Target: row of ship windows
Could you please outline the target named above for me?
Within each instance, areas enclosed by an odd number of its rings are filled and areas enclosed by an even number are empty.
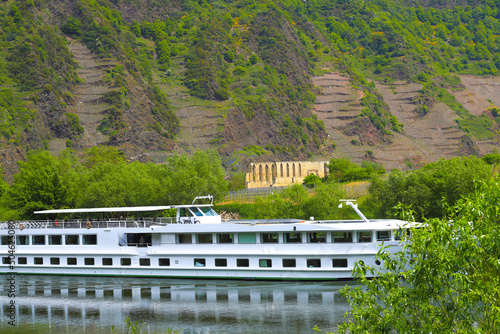
[[[193,234],[189,233],[183,234],[177,234],[176,238],[176,242],[181,244],[188,243],[209,244],[214,242],[219,243],[233,243],[248,244],[257,243],[258,239],[262,243],[300,243],[304,242],[313,243],[324,243],[329,242],[340,243],[363,242],[371,242],[375,239],[378,241],[391,241],[391,231],[376,231],[375,236],[373,231],[340,231],[336,232],[309,232],[305,233],[297,232],[288,232],[282,233],[282,240],[279,233],[260,233],[260,239],[256,233],[238,233],[237,238],[231,233],[207,233]],[[401,231],[395,231],[394,237],[396,241],[401,239]]]
[[[83,235],[47,235],[31,235],[31,245],[62,245],[64,240],[64,245],[97,245],[97,235],[93,234],[87,234]],[[30,235],[22,235],[16,237],[16,245],[30,245]],[[1,245],[8,245],[12,243],[14,236],[1,236]]]
[[[237,237],[231,233],[202,233],[198,234],[182,233],[176,235],[176,243],[183,244],[189,244],[193,243],[204,244],[210,244],[216,242],[220,244],[228,243],[253,244],[259,239],[260,243],[302,243],[304,238],[303,233],[295,232],[283,233],[280,240],[280,233],[275,232],[273,233],[260,233],[260,238],[254,233],[238,233]],[[306,242],[311,243],[321,243],[332,242],[336,243],[367,242],[372,242],[375,237],[376,241],[391,241],[391,231],[376,231],[374,236],[373,231],[339,231],[337,232],[311,232],[305,233]],[[31,245],[97,245],[97,235],[93,234],[86,234],[84,235],[31,235]],[[141,243],[127,243],[131,245],[151,245],[151,234],[132,234],[129,236],[140,238],[141,236],[147,238]],[[30,245],[30,235],[16,236],[16,245]],[[14,240],[14,236],[1,236],[1,245],[8,245]],[[401,235],[400,231],[395,231],[394,240],[401,240]]]
[[[332,268],[346,268],[348,265],[348,260],[340,258],[331,259]],[[317,258],[312,259],[305,259],[306,268],[317,268],[322,267],[322,260]],[[297,266],[297,259],[293,258],[286,259],[282,259],[281,263],[283,268],[293,268]],[[258,262],[260,268],[273,268],[273,259],[259,259]],[[204,258],[193,258],[193,267],[207,267],[207,260]],[[215,258],[213,265],[216,267],[228,267],[228,259],[224,258]],[[236,261],[236,267],[250,267],[250,259],[244,258],[238,258]],[[163,267],[170,266],[170,258],[158,258],[157,266]],[[139,258],[139,266],[151,266],[151,258]],[[92,266],[97,264],[95,258],[84,258],[83,261],[85,266]],[[104,266],[113,266],[114,258],[102,258],[101,264]],[[132,262],[131,258],[120,258],[120,266],[131,266]],[[74,257],[69,257],[65,259],[67,265],[78,265],[78,259]],[[28,265],[28,257],[17,257],[17,265]],[[33,265],[44,265],[44,257],[33,257]],[[49,261],[51,265],[61,265],[61,259],[58,257],[50,257]],[[11,258],[7,257],[2,257],[2,263],[8,265],[12,265]],[[178,260],[176,260],[176,264],[178,264]]]

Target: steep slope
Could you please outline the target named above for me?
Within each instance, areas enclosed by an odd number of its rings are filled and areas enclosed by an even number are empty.
[[[225,103],[218,101],[205,101],[193,97],[189,94],[189,90],[183,85],[176,81],[159,77],[155,77],[155,82],[167,95],[170,104],[179,120],[180,124],[180,132],[176,138],[175,151],[179,153],[216,148],[222,137],[222,131],[224,124],[223,110]],[[174,75],[181,73],[186,69],[182,59],[179,57],[174,59],[171,68]]]
[[[443,102],[436,101],[425,114],[419,113],[417,107],[419,103],[419,93],[422,88],[421,84],[402,81],[396,81],[391,83],[377,82],[376,87],[383,97],[391,112],[405,128],[403,133],[392,133],[390,139],[385,141],[375,135],[371,141],[365,139],[374,133],[370,123],[365,122],[356,133],[347,131],[356,119],[363,119],[360,102],[363,93],[352,86],[349,77],[331,73],[313,78],[314,83],[321,88],[321,93],[318,97],[315,106],[315,112],[324,123],[329,137],[337,146],[330,157],[347,157],[359,163],[362,159],[375,160],[389,169],[396,168],[401,169],[414,168],[436,160],[442,157],[448,158],[459,155],[486,154],[498,147],[498,142],[495,138],[478,139],[461,129],[457,121],[461,117]],[[496,77],[483,77],[463,76],[464,90],[449,90],[473,116],[480,116],[496,105],[500,91],[500,79]]]
[[[103,80],[106,70],[113,68],[117,63],[110,59],[100,59],[94,56],[89,49],[77,41],[69,39],[69,43],[68,47],[78,65],[77,73],[82,82],[78,83],[74,95],[74,105],[68,109],[73,112],[78,116],[80,125],[83,127],[82,139],[78,141],[82,149],[106,143],[110,138],[97,130],[99,124],[104,118],[104,111],[109,108],[108,104],[104,102],[104,95],[113,90]],[[51,140],[52,148],[57,142],[57,140]]]
[[[402,82],[396,82],[392,84],[377,83],[377,87],[390,107],[391,112],[404,126],[404,134],[395,134],[392,145],[378,154],[382,160],[395,162],[400,169],[405,161],[409,164],[413,161],[429,162],[434,161],[441,157],[449,158],[462,153],[467,155],[467,152],[460,152],[460,145],[461,139],[465,134],[459,128],[455,121],[458,117],[455,112],[443,103],[435,103],[424,116],[416,112],[418,93],[422,86],[418,84],[409,84]]]
[[[23,159],[28,149],[49,149],[56,154],[68,146],[78,151],[97,145],[112,145],[121,149],[129,159],[161,161],[173,154],[211,148],[218,150],[232,168],[244,168],[246,162],[261,160],[263,155],[272,160],[317,159],[345,156],[357,162],[366,159],[381,162],[388,168],[413,168],[422,163],[462,154],[483,154],[494,151],[498,146],[500,92],[496,75],[500,69],[500,7],[495,2],[466,2],[471,6],[463,7],[448,3],[441,8],[434,2],[420,0],[413,3],[381,0],[352,1],[310,0],[244,2],[177,0],[149,1],[102,0],[50,1],[8,1],[0,4],[0,79],[0,148],[5,159],[4,168],[9,178],[16,170],[14,160]]]
[[[359,163],[364,154],[363,146],[351,144],[354,141],[359,141],[359,135],[351,132],[346,133],[347,127],[355,121],[357,117],[361,117],[361,103],[362,91],[356,89],[352,87],[349,77],[340,75],[339,73],[328,73],[323,76],[317,76],[312,78],[315,85],[320,88],[321,94],[317,96],[314,111],[318,118],[324,122],[326,131],[330,139],[335,145],[334,155],[348,158]]]

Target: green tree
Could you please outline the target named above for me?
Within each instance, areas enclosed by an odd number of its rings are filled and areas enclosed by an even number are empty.
[[[18,23],[22,21],[23,17],[19,9],[16,5],[17,4],[13,3],[10,9],[9,14],[14,20],[14,22]]]
[[[81,27],[82,25],[81,21],[75,18],[71,17],[69,17],[65,24],[62,25],[61,29],[65,34],[69,35],[76,36],[81,34]]]
[[[14,176],[14,181],[12,186],[6,191],[5,195],[8,199],[7,203],[13,214],[17,212],[17,217],[11,217],[8,219],[31,218],[35,218],[33,211],[49,209],[56,209],[74,207],[77,191],[78,190],[70,188],[73,182],[69,181],[77,176],[68,169],[67,157],[63,157],[59,159],[51,155],[46,151],[33,151],[28,154],[27,161],[19,161],[20,172]]]
[[[311,216],[317,219],[338,219],[349,218],[353,216],[350,211],[345,217],[342,215],[342,211],[338,209],[339,200],[345,197],[345,193],[341,187],[337,184],[320,184],[315,187],[314,191],[311,195],[304,186],[297,184],[278,192],[275,192],[268,196],[256,198],[255,203],[254,218],[289,218],[309,220]]]
[[[252,218],[262,219],[285,218],[292,218],[291,209],[293,204],[291,202],[284,199],[280,192],[273,192],[272,194],[265,197],[259,197],[255,198],[254,212]]]
[[[105,207],[136,206],[165,205],[165,195],[160,191],[168,186],[168,172],[164,166],[152,164],[147,164],[139,162],[127,163],[111,163],[108,162],[95,165],[89,170],[86,176],[86,184],[79,200],[78,207]]]
[[[314,189],[314,193],[305,201],[303,210],[305,214],[304,219],[309,219],[311,216],[318,220],[337,219],[347,219],[354,218],[355,214],[352,210],[348,211],[345,211],[345,215],[337,208],[340,202],[339,200],[346,197],[343,187],[335,183],[333,184],[320,184]]]
[[[190,157],[186,155],[176,155],[169,159],[169,176],[170,182],[164,192],[169,204],[179,204],[190,203],[196,196],[203,195],[213,195],[215,199],[222,198],[227,191],[228,187],[228,183],[225,179],[225,173],[219,156],[217,152],[213,150],[206,151],[197,151]]]
[[[347,287],[342,291],[351,305],[348,321],[339,327],[338,333],[500,333],[500,259],[500,232],[498,216],[500,205],[500,184],[497,180],[484,185],[469,197],[458,201],[445,218],[428,220],[421,229],[412,229],[412,234],[401,253],[392,254],[384,251],[377,256],[382,263],[381,269],[356,265],[355,274],[361,286],[353,288]],[[372,275],[378,275],[377,280],[367,279]]]
[[[340,181],[345,175],[349,169],[355,168],[359,167],[359,166],[352,162],[347,158],[340,158],[336,159],[331,159],[329,165],[328,163],[329,174],[329,178],[330,178],[336,181]]]
[[[378,207],[378,216],[383,217],[392,217],[396,214],[393,209],[398,203],[412,206],[416,213],[416,217],[419,221],[424,217],[444,217],[444,207],[454,205],[461,197],[472,193],[475,189],[475,181],[491,179],[492,173],[491,166],[476,157],[464,158],[442,159],[434,163],[429,164],[418,170],[404,173],[398,170],[392,171],[387,179],[379,178],[374,178],[369,188],[370,196],[370,202],[374,207]]]
[[[126,159],[124,153],[118,149],[114,147],[108,146],[94,146],[85,150],[82,155],[82,164],[87,168],[91,168],[96,165],[105,163],[116,164],[120,164],[126,162]]]
[[[304,178],[303,183],[306,187],[311,188],[312,188],[320,184],[321,184],[322,181],[320,177],[315,174],[310,174]]]

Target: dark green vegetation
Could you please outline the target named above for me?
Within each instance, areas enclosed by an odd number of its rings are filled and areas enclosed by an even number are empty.
[[[195,152],[192,156],[174,155],[164,164],[131,162],[126,159],[123,152],[109,147],[103,146],[84,150],[80,155],[68,148],[56,157],[43,150],[29,152],[27,162],[19,161],[20,172],[14,175],[12,186],[0,179],[0,219],[14,219],[33,218],[33,210],[91,207],[142,206],[190,203],[195,196],[209,194],[214,195],[216,200],[222,201],[230,185],[219,154],[213,150]],[[490,180],[500,160],[500,154],[488,154],[482,159],[473,157],[442,160],[426,165],[420,170],[404,172],[395,170],[386,175],[380,165],[368,163],[361,167],[347,159],[332,159],[329,165],[330,175],[322,179],[311,176],[306,178],[304,184],[276,190],[268,196],[258,197],[253,204],[235,203],[216,206],[218,211],[238,212],[242,218],[257,218],[338,219],[354,217],[352,210],[337,210],[338,200],[346,197],[343,185],[351,181],[360,181],[370,182],[369,195],[361,200],[361,207],[369,218],[386,218],[398,216],[397,204],[413,207],[418,219],[446,216],[446,207],[453,206],[460,198],[476,192],[476,182]]]
[[[11,187],[4,183],[0,184],[0,205],[1,219],[16,219],[35,218],[32,211],[47,209],[84,207],[142,206],[190,203],[196,195],[211,194],[217,199],[222,198],[227,189],[227,183],[224,179],[225,175],[218,155],[216,151],[196,152],[191,157],[174,155],[169,161],[168,165],[160,165],[149,163],[127,162],[122,153],[114,149],[102,147],[87,150],[80,156],[69,150],[65,151],[58,157],[53,157],[45,151],[35,151],[30,153],[26,162],[20,162],[20,172],[14,176],[14,182]]]
[[[241,218],[248,219],[263,219],[290,218],[308,220],[312,217],[315,219],[340,219],[348,217],[355,218],[351,211],[343,212],[337,208],[340,199],[345,198],[345,193],[340,185],[336,184],[318,184],[312,191],[308,191],[305,187],[296,184],[283,190],[274,192],[268,196],[255,198],[254,203],[237,203],[218,205],[215,210],[230,212],[237,212]]]
[[[475,192],[477,181],[488,181],[492,175],[492,167],[483,160],[473,157],[468,158],[464,157],[447,160],[442,159],[434,163],[429,164],[418,170],[404,173],[397,170],[392,171],[387,178],[373,178],[369,189],[371,198],[364,204],[375,209],[375,215],[379,217],[394,216],[395,212],[394,208],[400,203],[407,206],[411,205],[415,212],[416,219],[420,221],[425,217],[444,217],[446,213],[446,208],[454,205],[461,197]]]
[[[500,261],[500,233],[498,217],[498,209],[500,205],[500,184],[495,181],[482,184],[476,192],[460,200],[440,219],[425,220],[425,228],[413,229],[409,241],[402,252],[392,256],[382,251],[378,256],[387,272],[380,272],[380,268],[374,268],[357,265],[356,275],[363,287],[343,289],[351,305],[350,317],[339,329],[339,333],[484,333],[498,333],[500,329]],[[379,274],[379,279],[367,279],[375,274]],[[406,219],[412,219],[411,215],[407,215]]]
[[[456,6],[443,2],[416,1],[409,4],[403,1],[374,0],[362,1],[303,0],[261,1],[177,1],[81,0],[73,1],[21,0],[1,2],[0,10],[0,146],[8,149],[14,160],[24,159],[28,149],[48,148],[50,140],[66,139],[66,145],[80,151],[86,144],[80,118],[74,113],[76,88],[82,81],[77,75],[77,66],[68,47],[68,40],[82,43],[101,61],[107,61],[105,81],[107,89],[100,102],[106,105],[96,130],[107,136],[106,144],[120,146],[129,157],[139,150],[171,151],[180,132],[179,118],[169,100],[166,85],[184,85],[197,103],[219,101],[224,121],[211,145],[224,154],[230,154],[256,143],[268,154],[299,158],[309,157],[322,149],[326,135],[324,125],[310,112],[317,92],[310,76],[323,74],[323,69],[342,72],[349,76],[352,84],[364,92],[362,118],[367,118],[384,137],[404,130],[372,83],[373,79],[389,82],[396,78],[424,84],[416,109],[423,116],[435,101],[443,101],[460,115],[459,127],[479,139],[492,138],[498,114],[493,111],[482,117],[474,117],[451,97],[447,89],[460,89],[460,79],[454,74],[496,75],[500,66],[500,53],[498,39],[500,35],[499,6],[495,1],[459,1]]]
[[[328,167],[329,171],[329,175],[325,179],[326,182],[341,182],[361,180],[367,180],[371,178],[376,175],[385,174],[385,169],[380,165],[374,162],[368,161],[363,161],[360,166],[352,162],[348,159],[344,158],[337,159],[331,159]]]
[[[256,198],[254,203],[231,203],[217,206],[219,211],[238,212],[242,218],[287,218],[308,219],[312,216],[316,219],[327,219],[358,218],[351,210],[338,210],[339,199],[345,199],[344,184],[353,181],[366,181],[370,182],[369,195],[360,199],[360,208],[368,218],[399,218],[401,206],[412,208],[417,221],[421,221],[425,218],[443,218],[447,213],[447,208],[455,205],[457,201],[476,192],[477,182],[487,182],[494,177],[494,171],[500,161],[500,154],[489,154],[481,159],[474,157],[453,158],[448,160],[443,159],[429,164],[418,170],[405,172],[394,170],[386,174],[379,164],[365,163],[363,168],[347,159],[331,159],[329,166],[329,176],[322,179],[312,174],[304,179],[305,188],[298,185],[275,192],[268,196]]]

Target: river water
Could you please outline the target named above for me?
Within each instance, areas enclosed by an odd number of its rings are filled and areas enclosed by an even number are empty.
[[[278,282],[133,278],[45,276],[15,275],[16,297],[8,298],[9,286],[8,275],[0,275],[3,292],[0,297],[0,333],[110,333],[113,325],[117,334],[126,332],[125,320],[128,315],[132,321],[143,320],[142,333],[166,333],[168,328],[181,329],[184,334],[195,333],[315,333],[313,329],[316,325],[326,331],[333,331],[338,323],[343,322],[345,313],[350,308],[346,300],[338,291],[348,283],[344,282]],[[9,325],[9,306],[12,300],[16,306],[15,327]]]

